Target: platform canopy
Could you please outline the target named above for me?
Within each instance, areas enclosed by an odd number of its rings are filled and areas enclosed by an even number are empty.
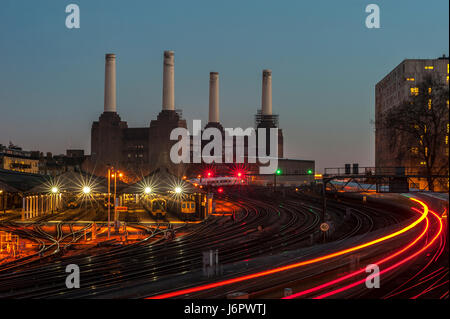
[[[187,182],[175,175],[169,172],[169,170],[165,168],[159,168],[154,171],[148,175],[144,177],[138,182],[127,186],[121,190],[122,193],[135,194],[145,194],[148,190],[155,194],[165,194],[168,192],[173,192],[176,188],[180,188],[183,193],[195,193],[204,192],[200,189],[195,187],[190,183]]]
[[[46,182],[48,177],[43,175],[33,174],[20,172],[9,170],[0,169],[0,189],[11,193],[18,192],[27,192],[31,189]]]
[[[44,182],[34,187],[27,192],[32,193],[51,193],[53,189],[59,192],[64,192],[81,193],[87,189],[93,193],[107,193],[107,177],[100,177],[84,172],[66,172],[57,176],[53,177],[48,176]],[[117,192],[128,185],[117,179]],[[112,177],[111,182],[111,192],[114,192],[114,180]]]

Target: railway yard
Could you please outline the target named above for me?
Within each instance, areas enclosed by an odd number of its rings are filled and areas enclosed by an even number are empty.
[[[448,250],[446,217],[430,208],[421,201],[397,195],[396,199],[371,197],[362,201],[362,196],[335,196],[327,199],[325,216],[321,198],[305,192],[290,190],[281,196],[263,192],[230,192],[217,198],[215,212],[203,221],[185,221],[169,213],[163,217],[154,217],[145,205],[119,214],[119,226],[111,228],[111,235],[108,240],[107,213],[104,208],[95,204],[41,216],[22,222],[19,213],[1,214],[0,230],[20,236],[20,255],[13,259],[0,259],[0,297],[15,298],[235,298],[240,295],[249,298],[301,298],[352,297],[375,298],[429,296],[448,299]],[[380,266],[382,289],[367,289],[363,282],[367,274],[365,270],[370,263]],[[69,290],[65,284],[66,276],[65,267],[71,263],[80,267],[81,288]],[[202,254],[211,250],[217,251],[218,261],[213,274],[206,275]],[[320,226],[325,221],[330,228],[322,232]]]

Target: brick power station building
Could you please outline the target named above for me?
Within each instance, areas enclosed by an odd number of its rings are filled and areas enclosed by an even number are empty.
[[[130,181],[139,179],[157,169],[164,168],[176,175],[181,176],[195,173],[204,167],[204,163],[196,164],[174,164],[170,159],[170,150],[175,141],[170,141],[170,133],[175,127],[187,128],[186,120],[182,118],[181,110],[175,110],[174,73],[174,51],[164,51],[162,109],[155,120],[151,120],[148,127],[134,128],[129,128],[127,122],[122,120],[117,111],[116,100],[116,56],[112,54],[106,54],[105,61],[105,76],[104,111],[100,116],[98,121],[93,122],[91,132],[91,154],[83,165],[83,169],[100,176],[105,176],[109,165],[124,172],[130,177]],[[278,116],[272,114],[272,74],[270,70],[264,70],[262,82],[262,101],[261,108],[256,115],[256,128],[270,129],[278,127]],[[219,74],[211,71],[209,85],[209,121],[204,128],[215,127],[223,131],[219,118]],[[284,160],[291,170],[297,172],[314,170],[314,161],[290,160]],[[278,128],[278,151],[279,165],[283,167],[283,135],[282,130]],[[229,169],[230,165],[220,164],[214,164],[219,171]],[[248,163],[248,145],[245,144],[245,150],[244,163]],[[258,163],[250,163],[247,168],[257,171]],[[266,147],[270,147],[270,142],[267,137]],[[202,141],[203,146],[209,141]],[[233,149],[234,151],[236,140],[234,140]],[[244,138],[247,144],[248,139]]]

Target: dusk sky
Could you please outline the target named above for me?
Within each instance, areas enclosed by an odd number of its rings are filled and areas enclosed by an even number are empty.
[[[285,140],[285,157],[316,160],[316,167],[320,171],[325,167],[339,167],[347,163],[358,163],[362,166],[374,166],[374,132],[370,122],[374,117],[374,85],[405,58],[436,58],[449,53],[449,0],[343,1],[238,1],[234,0],[222,1],[115,1],[111,0],[45,1],[1,0],[0,5],[0,144],[7,144],[11,141],[27,150],[38,150],[43,152],[64,153],[67,148],[83,149],[90,154],[90,127],[103,111],[104,77],[104,53],[116,53],[117,60],[118,113],[130,128],[148,126],[161,110],[163,57],[163,50],[175,50],[175,80],[176,108],[181,108],[190,128],[194,118],[207,122],[209,71],[220,72],[220,117],[224,127],[248,127],[254,125],[254,116],[261,103],[261,78],[263,69],[271,69],[273,73],[273,112],[279,114]],[[79,5],[81,13],[81,29],[65,28],[65,7],[72,2]],[[381,14],[381,29],[367,29],[365,6],[371,3],[379,4]]]

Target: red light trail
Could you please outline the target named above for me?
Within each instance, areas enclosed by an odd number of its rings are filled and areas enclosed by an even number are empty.
[[[428,248],[438,239],[442,232],[443,224],[441,219],[434,211],[430,211],[437,219],[439,223],[439,230],[430,242],[413,254],[405,258],[393,265],[379,272],[379,276],[394,269],[400,266],[410,260],[414,258],[422,253]],[[365,283],[366,278],[355,282],[346,286],[324,294],[314,298],[315,299],[322,299],[338,293],[344,291],[361,284]],[[376,261],[375,264],[379,264]]]
[[[366,248],[400,235],[419,225],[422,221],[427,219],[428,213],[428,206],[421,201],[414,198],[409,198],[423,206],[424,211],[419,218],[407,226],[393,233],[365,243],[356,246],[323,256],[300,262],[264,271],[217,282],[180,290],[153,296],[146,298],[149,299],[161,299],[170,298],[183,295],[202,291],[232,284],[266,276],[277,273],[315,263],[340,256]]]

